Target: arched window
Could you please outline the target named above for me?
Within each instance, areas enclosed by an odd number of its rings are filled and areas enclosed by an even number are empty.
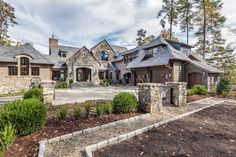
[[[100,52],[100,54],[101,60],[108,61],[109,53],[106,51],[104,50]]]
[[[21,75],[25,76],[28,75],[29,75],[29,58],[25,57],[21,57],[20,60],[20,71]]]

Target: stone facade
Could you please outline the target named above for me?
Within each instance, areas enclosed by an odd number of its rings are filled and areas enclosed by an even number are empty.
[[[187,105],[187,83],[185,82],[167,82],[166,85],[166,103],[168,103],[178,107],[180,106],[184,106]]]
[[[161,111],[162,109],[162,94],[163,84],[149,83],[140,83],[142,84],[138,84],[139,89],[138,93],[139,101],[139,106],[140,110],[141,110],[148,113],[157,113]]]
[[[19,76],[21,75],[15,76],[9,76],[8,71],[8,66],[14,65],[14,63],[4,63],[6,64],[0,63],[0,74],[1,72],[0,79],[0,94],[4,94],[22,92],[20,91],[28,90],[31,85],[34,81],[35,80],[50,80],[51,78],[51,69],[50,65],[37,65],[38,68],[39,66],[40,71],[40,75],[38,76],[31,76],[31,72],[30,71],[29,76]],[[36,66],[35,64],[34,66]]]
[[[44,104],[52,104],[53,100],[55,100],[55,88],[56,82],[54,81],[49,80],[45,80],[41,82],[41,86],[43,87],[43,96]]]
[[[144,83],[138,84],[139,89],[138,93],[139,101],[139,107],[142,111],[150,113],[157,113],[161,111],[162,109],[163,104],[167,103],[178,107],[187,105],[187,92],[186,83],[184,82],[168,82],[164,85],[165,84],[151,83]],[[165,101],[162,100],[165,98]]]

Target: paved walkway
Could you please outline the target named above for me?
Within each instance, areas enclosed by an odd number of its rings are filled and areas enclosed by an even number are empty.
[[[110,100],[118,93],[122,91],[124,92],[128,92],[135,93],[135,91],[136,87],[124,86],[122,87],[80,87],[76,89],[62,89],[56,90],[56,97],[54,101],[53,100],[53,105],[60,105],[70,103],[79,103],[84,102],[90,100]]]
[[[0,104],[2,104],[13,101],[22,99],[22,96],[10,96],[8,97],[0,97]]]
[[[163,108],[163,112],[157,115],[146,118],[141,121],[140,120],[134,121],[128,124],[124,124],[116,126],[110,128],[97,131],[88,134],[84,134],[76,138],[55,143],[49,144],[46,145],[46,150],[44,156],[47,157],[60,157],[64,156],[71,157],[84,157],[83,152],[86,146],[93,144],[95,144],[104,140],[112,138],[144,127],[170,118],[188,112],[201,108],[208,105],[222,101],[222,99],[214,98],[210,98],[212,99],[207,99],[200,102],[195,103],[191,103],[186,106],[180,107],[164,106]]]

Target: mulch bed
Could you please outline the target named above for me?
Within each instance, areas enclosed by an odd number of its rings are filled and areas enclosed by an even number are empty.
[[[135,157],[139,156],[148,157],[212,157],[235,157],[236,153],[236,106],[231,105],[231,106],[224,104],[209,108],[190,116],[185,118],[152,130],[148,132],[135,137],[128,141],[109,147],[102,149],[94,153],[96,157]]]
[[[89,118],[83,117],[76,119],[73,115],[73,109],[77,104],[73,104],[75,105],[68,105],[69,107],[68,116],[65,121],[61,121],[57,120],[56,116],[58,108],[59,107],[50,107],[48,110],[48,120],[44,128],[36,132],[26,136],[18,137],[17,138],[10,148],[6,153],[6,157],[32,157],[37,156],[38,150],[38,143],[40,140],[53,138],[59,136],[77,131],[87,128],[93,127],[120,120],[132,117],[138,115],[140,115],[140,113],[121,114],[114,114],[98,116],[95,115],[95,110],[93,106],[93,112],[90,116]],[[93,105],[99,104],[105,102],[103,101],[99,101],[97,102],[93,102],[94,104]],[[82,106],[85,104],[80,104]]]
[[[187,101],[188,103],[191,102],[203,99],[210,97],[212,96],[210,95],[193,95],[191,96],[187,96]]]

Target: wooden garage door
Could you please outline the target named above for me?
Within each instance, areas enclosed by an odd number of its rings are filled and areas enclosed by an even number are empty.
[[[188,84],[190,88],[194,86],[195,85],[199,84],[203,84],[202,78],[202,74],[200,73],[190,73],[188,76]]]

